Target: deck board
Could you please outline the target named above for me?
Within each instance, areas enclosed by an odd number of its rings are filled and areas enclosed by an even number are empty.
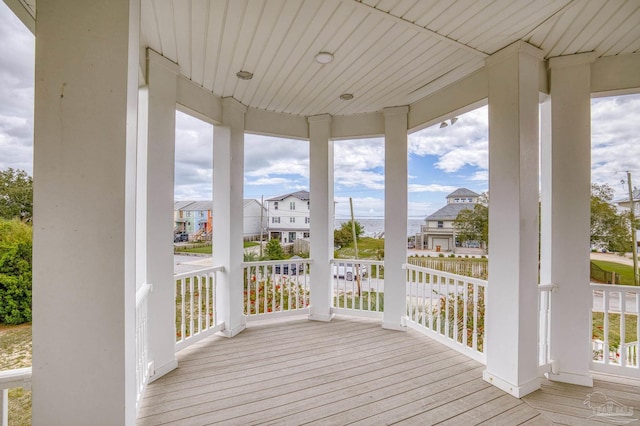
[[[640,399],[640,386],[597,381],[593,389],[546,381],[542,382],[542,389],[522,399],[515,398],[481,380],[483,365],[413,330],[404,333],[381,329],[379,321],[370,319],[337,317],[330,323],[309,321],[302,316],[249,324],[247,330],[232,339],[212,335],[178,353],[179,367],[148,386],[138,414],[138,425],[182,424],[251,425],[256,424],[289,425],[311,424],[322,425],[366,425],[389,424],[417,425],[440,424],[534,425],[553,424],[601,424],[588,419],[593,411],[583,404],[587,394],[597,390],[621,403],[630,406]]]

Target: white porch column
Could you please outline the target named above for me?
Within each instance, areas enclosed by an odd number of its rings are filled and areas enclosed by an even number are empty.
[[[384,245],[385,257],[384,263],[385,277],[384,289],[385,303],[382,328],[405,331],[404,319],[406,315],[406,272],[401,266],[407,262],[408,167],[408,148],[407,125],[408,106],[384,108],[385,130],[385,241]]]
[[[596,58],[593,53],[556,58],[549,60],[551,94],[543,104],[542,171],[542,232],[541,283],[555,283],[558,287],[552,294],[551,329],[551,346],[552,372],[547,375],[548,379],[586,386],[594,386],[589,370],[590,362],[591,320],[592,293],[589,285],[590,217],[591,120],[590,85],[590,63]]]
[[[330,261],[333,255],[333,235],[334,223],[333,204],[334,198],[333,183],[333,143],[330,139],[331,135],[331,115],[326,114],[308,117],[310,142],[310,208],[310,256],[314,262],[311,268],[310,279],[312,284],[310,297],[311,303],[309,320],[330,321],[332,317],[331,309],[332,301],[332,277]]]
[[[524,42],[517,42],[487,59],[489,91],[489,192],[490,196],[489,215],[489,283],[486,301],[485,335],[486,369],[483,374],[485,380],[517,397],[523,396],[539,388],[537,373],[537,347],[538,219],[538,74],[542,51]]]
[[[245,318],[243,312],[243,270],[241,264],[243,260],[243,187],[244,165],[244,124],[246,107],[232,98],[223,98],[223,125],[214,127],[213,160],[213,261],[215,266],[221,265],[225,266],[225,272],[218,274],[216,307],[218,318],[225,323],[224,335],[231,338],[245,329]]]
[[[83,425],[92,424],[131,425],[135,423],[135,249],[136,138],[139,61],[139,1],[65,2],[39,0],[36,31],[34,181],[33,308],[33,425]]]
[[[175,283],[173,279],[173,231],[174,171],[176,95],[176,80],[179,70],[178,65],[148,49],[148,138],[146,156],[147,160],[146,169],[146,209],[143,213],[146,217],[146,270],[147,282],[153,285],[153,292],[149,295],[148,308],[148,333],[149,360],[153,362],[151,381],[158,378],[177,367],[175,355]]]

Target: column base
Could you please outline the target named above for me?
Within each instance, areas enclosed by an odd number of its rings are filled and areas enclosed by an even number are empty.
[[[382,328],[385,329],[397,331],[407,331],[407,327],[403,322],[399,323],[382,321]]]
[[[226,328],[222,330],[217,333],[215,333],[224,337],[231,338],[237,335],[246,329],[246,324],[241,324],[234,329],[230,329]]]
[[[562,372],[557,373],[549,372],[544,374],[548,380],[588,387],[593,387],[593,378],[589,373],[588,375]]]
[[[178,363],[176,359],[169,362],[158,368],[155,368],[155,366],[151,367],[152,371],[151,375],[149,378],[149,383],[150,383],[160,378],[178,367]]]
[[[321,314],[317,312],[314,311],[313,306],[310,306],[310,315],[309,313],[308,319],[314,321],[329,322],[333,319],[335,315],[331,310],[331,308],[329,309],[329,313],[327,314]]]
[[[518,386],[510,383],[507,381],[495,375],[490,373],[486,369],[483,372],[483,379],[489,383],[506,392],[517,398],[521,398],[539,389],[540,389],[540,380],[536,378]]]

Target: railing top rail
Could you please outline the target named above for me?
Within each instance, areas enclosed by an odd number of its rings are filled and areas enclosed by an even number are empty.
[[[539,291],[552,291],[559,287],[558,286],[557,284],[549,283],[545,284],[537,284],[539,285],[537,287]]]
[[[636,286],[626,285],[599,284],[590,283],[590,287],[595,290],[600,290],[617,292],[621,291],[631,293],[640,293],[640,287]]]
[[[225,267],[221,265],[219,266],[209,267],[192,271],[182,273],[174,275],[174,280],[192,277],[193,276],[202,275],[210,273],[224,271]]]
[[[16,387],[20,387],[26,383],[30,383],[32,375],[32,367],[27,367],[23,368],[0,371],[0,389],[8,389]]]
[[[330,259],[331,263],[356,263],[362,265],[377,265],[382,266],[384,265],[384,261],[380,260],[362,259]]]
[[[273,260],[259,261],[243,262],[241,263],[242,267],[253,266],[259,266],[280,265],[284,265],[308,263],[313,263],[313,259],[307,259],[303,258],[301,259],[293,259]]]
[[[488,286],[488,281],[456,274],[445,272],[438,270],[433,269],[419,266],[407,263],[403,264],[404,269],[436,275],[438,275],[446,278],[460,281],[464,281],[471,284],[476,284],[482,286]]]
[[[152,290],[153,288],[152,284],[146,283],[141,286],[141,287],[136,293],[136,305],[137,307]]]

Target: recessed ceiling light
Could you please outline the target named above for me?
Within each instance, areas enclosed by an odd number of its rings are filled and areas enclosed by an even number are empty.
[[[319,52],[315,57],[316,62],[320,64],[327,64],[333,61],[334,57],[332,53],[326,52]]]
[[[240,70],[242,71],[237,72],[236,75],[239,79],[244,80],[251,80],[253,77],[253,73],[246,71]]]
[[[354,97],[354,95],[350,93],[345,93],[340,95],[340,99],[344,101],[352,100]]]
[[[448,123],[447,123],[443,121],[440,125],[440,128],[443,128],[448,126]]]

